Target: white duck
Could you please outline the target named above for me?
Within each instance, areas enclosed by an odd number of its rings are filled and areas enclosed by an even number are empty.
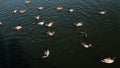
[[[45,25],[48,27],[49,27],[53,26],[53,22],[51,22]]]
[[[50,36],[54,36],[55,32],[53,31],[49,31],[46,33]]]
[[[74,12],[74,9],[70,8],[69,9],[68,11],[70,12]]]
[[[22,9],[23,10],[20,10],[21,15],[22,14],[26,12],[26,10]]]
[[[110,64],[114,62],[115,57],[113,58],[108,57],[104,59],[100,61],[102,61],[102,62]]]
[[[51,51],[47,50],[44,52],[44,56],[41,58],[47,58],[49,56],[50,52]]]
[[[56,9],[59,11],[60,11],[64,8],[62,7],[57,7]]]
[[[39,6],[38,9],[41,10],[45,7]]]
[[[41,22],[37,23],[37,24],[41,26],[45,24],[45,22]]]
[[[22,29],[22,26],[16,26],[15,29],[18,30]]]
[[[38,15],[36,16],[35,17],[36,20],[40,19],[40,16]]]
[[[75,23],[73,24],[77,27],[80,27],[84,24],[81,22],[77,22],[79,23]]]
[[[12,11],[13,14],[17,13],[17,9],[16,9]]]
[[[82,46],[86,48],[89,48],[93,45],[91,44],[81,43]]]
[[[98,13],[102,15],[106,14],[106,11],[99,11]]]

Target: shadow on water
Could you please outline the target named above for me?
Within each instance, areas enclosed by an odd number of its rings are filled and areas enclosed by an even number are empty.
[[[20,45],[20,44],[17,39],[10,39],[12,38],[9,39],[4,36],[5,35],[0,34],[0,68],[25,68],[26,67],[27,68],[28,66],[28,62],[26,58],[25,59],[25,55],[23,51],[21,46]]]

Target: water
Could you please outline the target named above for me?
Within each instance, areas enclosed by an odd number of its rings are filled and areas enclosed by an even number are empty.
[[[120,13],[119,15],[120,7],[120,0],[98,0],[100,1],[94,0],[31,0],[31,4],[27,5],[25,5],[24,0],[0,0],[0,19],[3,23],[3,25],[0,29],[0,68],[4,68],[4,67],[8,68],[12,67],[13,68],[79,68],[83,66],[87,68],[88,67],[96,67],[98,66],[103,68],[105,67],[109,67],[113,66],[114,67],[120,63],[120,53],[119,55],[120,49],[120,41],[119,43],[120,35]],[[100,60],[104,58],[109,56],[112,57],[116,57],[115,63],[109,65],[107,64],[102,63]],[[39,26],[36,24],[40,21],[45,21],[46,23],[50,22],[54,22],[54,25],[50,28],[48,28],[43,26]],[[94,46],[89,49],[85,49],[80,43],[83,42],[88,42],[92,44]],[[24,14],[20,14],[18,11],[16,14],[12,14],[13,9],[25,9],[28,11]],[[41,58],[46,48],[50,50],[50,55],[48,58],[44,59]],[[73,27],[73,23],[81,21],[85,24],[82,27],[78,28],[74,26]],[[84,39],[80,36],[80,32],[82,31],[87,33],[89,37],[88,39]],[[50,30],[50,31],[54,31],[56,32],[55,36],[51,37],[50,37],[45,33]],[[21,25],[23,26],[22,30],[18,31],[14,30],[14,29],[17,25]],[[62,6],[64,9],[60,12],[56,11],[56,6]],[[34,16],[37,16],[35,15],[40,15],[41,19],[38,21],[34,20]],[[74,9],[76,11],[72,13],[67,12],[67,11],[69,7]],[[108,12],[104,15],[99,15],[98,12],[102,10]],[[39,6],[43,6],[45,8],[42,10],[37,10],[38,5]]]

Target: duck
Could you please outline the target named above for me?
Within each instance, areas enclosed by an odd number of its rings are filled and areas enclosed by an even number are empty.
[[[41,10],[45,7],[39,6],[38,9]]]
[[[41,17],[38,15],[34,17],[36,18],[35,19],[37,20]]]
[[[98,13],[102,15],[106,14],[106,11],[99,11]]]
[[[42,26],[46,23],[42,21],[43,22],[36,23],[41,26]]]
[[[20,26],[16,26],[15,29],[18,30],[22,29],[22,26],[18,25]]]
[[[60,11],[64,8],[62,7],[57,7],[56,9],[59,11]]]
[[[0,21],[0,25],[1,27],[3,23]]]
[[[108,57],[106,58],[105,58],[102,60],[100,60],[104,63],[106,63],[110,64],[114,62],[115,56],[114,58]]]
[[[13,14],[17,13],[17,9],[16,9],[12,11]]]
[[[73,11],[74,13],[74,9],[70,8],[69,9],[68,11],[72,13]]]
[[[81,45],[85,48],[90,48],[92,45],[93,44],[81,43]]]
[[[43,58],[47,58],[49,56],[50,52],[48,49],[43,53],[45,54],[41,57]]]
[[[88,37],[87,33],[83,32],[81,32],[81,36],[87,38]]]
[[[25,4],[30,4],[32,2],[29,0],[25,0]]]
[[[26,10],[22,9],[23,10],[20,10],[21,15],[22,14],[26,12]]]
[[[81,22],[77,22],[79,23],[75,23],[73,24],[77,27],[80,27],[84,24]]]
[[[46,33],[50,36],[54,36],[55,32],[53,31],[49,31]]]
[[[53,22],[51,22],[45,25],[48,27],[49,27],[53,26]]]

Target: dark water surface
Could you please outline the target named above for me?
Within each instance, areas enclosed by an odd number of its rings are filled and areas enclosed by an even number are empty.
[[[96,65],[103,68],[107,68],[113,66],[120,65],[120,0],[31,0],[31,4],[27,5],[25,5],[24,0],[0,0],[0,19],[3,23],[2,27],[0,27],[0,68],[5,68],[3,67],[10,68],[79,68],[84,66],[84,68],[93,67],[97,67],[94,65]],[[105,64],[101,62],[101,58],[102,59],[109,56],[112,57],[116,57],[116,61],[112,64]],[[40,21],[44,21],[47,23],[52,21],[54,24],[51,28],[47,28],[43,26],[39,26],[36,24]],[[80,44],[82,42],[88,42],[94,45],[93,46],[92,48],[86,49]],[[40,58],[43,56],[44,51],[47,47],[50,51],[50,55],[48,58],[44,59]],[[16,10],[25,9],[28,11],[24,14],[20,14],[18,11],[16,14],[12,14],[12,9],[18,9]],[[85,24],[82,27],[78,28],[74,26],[73,27],[73,23],[81,21]],[[82,31],[87,33],[89,37],[88,39],[84,39],[80,37],[80,32]],[[45,33],[49,30],[52,30],[56,32],[55,36],[51,37],[50,37]],[[18,26],[16,25],[21,25],[23,26],[22,30],[18,31],[14,30],[15,26]],[[60,12],[56,11],[56,6],[62,6],[64,9]],[[97,12],[102,10],[108,12],[104,15],[99,15]],[[67,11],[69,7],[74,9],[76,11],[72,13],[68,13]],[[40,15],[41,19],[38,21],[34,20],[34,16],[37,16],[35,15]],[[44,8],[45,9],[39,11],[37,8],[38,6],[43,6]]]

